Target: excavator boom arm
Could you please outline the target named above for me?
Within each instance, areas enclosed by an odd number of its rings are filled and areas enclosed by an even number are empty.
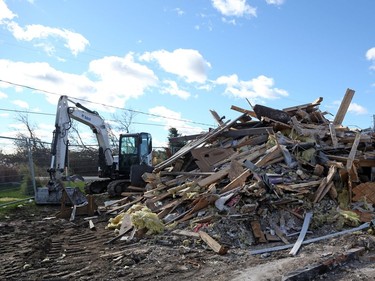
[[[66,166],[66,159],[68,144],[68,134],[71,127],[71,118],[90,127],[97,139],[101,151],[103,152],[106,166],[111,167],[114,163],[114,159],[113,157],[108,134],[107,125],[97,112],[90,110],[78,103],[75,103],[69,100],[67,96],[61,96],[58,103],[56,117],[53,141],[51,151],[52,157],[49,171],[51,180],[59,180],[63,175],[64,170]],[[69,106],[69,101],[76,105],[73,107]]]

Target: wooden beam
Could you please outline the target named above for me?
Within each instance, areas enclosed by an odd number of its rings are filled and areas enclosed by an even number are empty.
[[[224,124],[225,123],[221,120],[225,119],[223,117],[221,118],[215,110],[210,110],[210,111],[212,115],[216,121],[220,126]]]
[[[228,251],[227,250],[224,246],[220,245],[217,241],[210,236],[210,235],[203,231],[200,231],[198,232],[202,240],[215,252],[219,254],[224,254]]]
[[[346,91],[345,95],[340,106],[336,115],[333,122],[334,125],[342,125],[344,118],[349,107],[355,92],[354,90],[348,88]]]
[[[229,171],[229,167],[224,169],[223,169],[199,181],[198,180],[198,185],[202,187],[208,186],[209,185],[223,178],[228,175]]]

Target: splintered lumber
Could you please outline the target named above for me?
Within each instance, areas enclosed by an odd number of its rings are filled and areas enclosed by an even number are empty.
[[[329,125],[330,133],[332,141],[332,144],[334,148],[337,148],[338,146],[338,142],[336,134],[336,132],[334,124],[330,123]]]
[[[348,160],[346,164],[346,168],[348,171],[348,173],[351,169],[354,161],[358,146],[360,140],[361,134],[362,133],[358,132],[357,131],[355,139],[348,157]]]
[[[232,104],[231,109],[239,112],[244,113],[250,116],[251,117],[257,118],[257,116],[254,111],[247,110],[234,105],[233,106]]]
[[[201,171],[204,172],[209,172],[213,171],[214,167],[215,164],[231,156],[234,152],[235,151],[231,148],[216,148],[201,147],[191,150],[191,152],[193,157],[197,160],[196,163]]]
[[[334,184],[332,183],[333,177],[335,174],[337,170],[337,168],[335,165],[331,165],[329,170],[328,173],[327,177],[323,178],[323,179],[316,192],[315,191],[315,196],[314,203],[316,203],[322,200],[323,198],[329,191]]]
[[[210,111],[212,115],[219,125],[223,125],[224,124],[223,119],[226,117],[220,117],[216,111],[214,110],[210,110]]]
[[[251,221],[251,225],[252,231],[256,239],[257,237],[258,241],[258,242],[262,243],[266,243],[267,241],[267,240],[264,233],[261,229],[261,225],[260,225],[259,221],[255,220],[256,221]]]
[[[354,90],[348,88],[346,91],[345,95],[341,103],[338,111],[333,121],[333,124],[338,125],[342,125],[342,123],[344,119],[351,102],[355,92]]]
[[[143,197],[141,196],[136,199],[130,202],[115,208],[111,210],[109,210],[105,213],[108,214],[109,214],[119,211],[123,211],[127,208],[131,207],[134,204],[139,202],[143,200]]]
[[[274,130],[273,129],[272,127],[261,127],[259,128],[250,128],[244,129],[230,130],[226,132],[225,131],[222,135],[226,137],[238,138],[239,137],[257,135],[267,135]]]
[[[115,237],[105,242],[104,244],[108,244],[112,243],[117,240],[121,238],[122,237],[133,228],[133,224],[132,223],[130,214],[125,214],[123,218],[119,232],[119,234]]]
[[[271,221],[270,220],[270,225],[274,230],[276,234],[285,244],[289,244],[289,242],[285,235],[282,231],[277,224]]]
[[[242,114],[241,116],[234,120],[230,122],[230,120],[229,120],[222,125],[203,135],[202,138],[197,139],[192,141],[188,143],[169,158],[155,166],[154,172],[158,172],[162,169],[168,166],[169,166],[196,147],[217,136],[229,128],[240,119],[244,116]]]
[[[202,240],[215,252],[222,255],[227,253],[227,248],[221,245],[207,233],[203,231],[200,231],[198,232]]]
[[[130,214],[125,214],[123,218],[119,232],[119,235],[123,234],[129,231],[133,226],[131,219],[131,218]]]
[[[238,161],[234,160],[232,160],[230,164],[230,169],[228,174],[228,178],[232,181],[235,179],[245,171],[245,169],[242,164]]]
[[[224,187],[223,188],[220,192],[220,194],[231,190],[237,187],[241,186],[245,183],[247,178],[251,175],[251,172],[247,169],[242,173],[238,176],[238,177],[234,179]]]
[[[229,167],[227,168],[225,168],[199,181],[198,182],[197,184],[202,187],[208,186],[209,185],[227,176],[229,172]]]
[[[298,251],[301,246],[306,234],[308,230],[311,219],[313,214],[311,213],[313,212],[307,212],[304,219],[303,225],[298,238],[292,249],[289,254],[293,255],[293,256],[297,254]]]
[[[272,163],[276,163],[281,161],[284,159],[283,156],[282,152],[279,146],[276,145],[266,151],[266,154],[259,160],[254,164],[258,167],[262,167],[268,165]]]
[[[314,101],[314,102],[306,104],[304,104],[292,107],[282,109],[284,110],[282,111],[289,112],[298,111],[300,109],[306,110],[310,108],[312,108],[319,105],[323,101],[323,97],[319,97],[319,98]]]
[[[200,238],[200,237],[199,233],[191,231],[179,229],[175,229],[177,230],[173,230],[172,233],[177,235],[190,237],[195,238]]]

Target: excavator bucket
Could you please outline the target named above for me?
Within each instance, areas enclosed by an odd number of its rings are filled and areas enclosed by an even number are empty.
[[[56,205],[60,204],[63,198],[63,194],[66,194],[66,196],[69,200],[71,205],[82,205],[87,203],[87,199],[85,195],[77,188],[69,187],[64,187],[63,182],[56,182],[58,183],[50,184],[44,187],[39,187],[36,189],[35,200],[36,204],[45,204]]]

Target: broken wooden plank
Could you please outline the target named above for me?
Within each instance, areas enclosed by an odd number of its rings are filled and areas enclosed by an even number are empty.
[[[195,238],[200,238],[200,237],[199,233],[191,231],[180,229],[175,229],[177,230],[173,230],[172,233],[177,235],[190,237]]]
[[[331,183],[335,174],[337,170],[336,166],[335,165],[331,165],[329,170],[328,173],[327,177],[323,178],[323,179],[316,192],[315,191],[314,200],[313,202],[315,203],[320,202],[332,186]]]
[[[248,110],[241,108],[237,106],[232,105],[231,108],[231,109],[239,112],[244,113],[251,117],[257,118],[257,116],[255,112],[253,111]]]
[[[131,218],[130,214],[124,214],[124,215],[119,232],[119,235],[123,234],[130,230],[133,226],[131,219]]]
[[[110,214],[118,211],[123,211],[128,208],[132,206],[134,204],[139,202],[143,200],[143,197],[141,196],[136,199],[130,202],[115,208],[107,211],[106,214]]]
[[[298,251],[301,246],[306,234],[308,230],[311,219],[313,215],[313,213],[311,212],[307,212],[304,219],[303,225],[298,238],[292,249],[289,254],[293,255],[293,256],[297,254]]]
[[[284,189],[284,188],[288,190],[294,191],[298,191],[299,189],[310,188],[315,187],[321,184],[322,180],[318,180],[314,181],[310,181],[296,184],[277,184],[276,186],[281,188]]]
[[[220,161],[226,159],[232,155],[233,155],[234,151],[232,148],[222,148],[218,147],[214,148],[204,147],[200,147],[191,150],[192,156],[196,159],[197,159],[196,163],[201,171],[204,172],[210,172],[214,170],[214,165]]]
[[[274,230],[276,234],[285,244],[289,244],[289,242],[287,238],[286,237],[286,236],[281,230],[277,224],[271,221],[270,224],[270,225]]]
[[[320,105],[320,104],[323,100],[323,97],[320,97],[311,103],[304,104],[296,106],[285,108],[282,110],[286,112],[291,112],[296,111],[300,109],[306,109]]]
[[[217,136],[235,124],[238,120],[242,118],[242,115],[232,121],[229,120],[222,125],[205,134],[200,138],[191,142],[188,143],[169,158],[162,162],[154,166],[154,172],[158,172],[162,170],[164,168],[171,165],[181,157],[188,153],[189,152],[194,148],[195,148],[209,140]]]
[[[224,124],[223,120],[225,117],[226,116],[220,117],[218,114],[215,110],[210,110],[210,111],[212,115],[216,121],[220,126]]]
[[[226,132],[223,132],[222,136],[228,137],[237,138],[245,136],[258,135],[268,135],[270,131],[271,132],[273,131],[273,127],[262,127],[258,128],[250,128],[244,129],[230,130]]]
[[[247,178],[251,175],[251,172],[247,169],[236,178],[229,183],[224,187],[222,189],[220,192],[220,194],[224,193],[233,189],[237,187],[241,186],[245,183]]]
[[[229,172],[229,167],[228,167],[226,168],[225,168],[197,182],[198,185],[202,187],[205,187],[227,176]]]
[[[276,158],[279,162],[280,159],[280,156],[282,156],[282,160],[284,159],[283,156],[281,149],[276,145],[266,151],[266,154],[259,160],[255,163],[256,166],[260,168],[269,164],[275,160]]]
[[[346,164],[346,168],[348,171],[348,173],[351,169],[356,155],[358,146],[360,140],[361,134],[362,133],[358,132],[357,131],[355,139],[348,157],[348,159]]]
[[[214,252],[219,254],[222,255],[227,253],[228,249],[220,244],[207,233],[203,231],[200,231],[198,232],[201,238]]]
[[[331,138],[333,147],[336,148],[338,147],[338,142],[336,134],[336,132],[334,124],[330,123],[329,125],[330,133]]]
[[[255,220],[256,221],[251,221],[251,225],[252,231],[254,235],[255,238],[259,240],[257,241],[260,243],[266,243],[267,241],[267,240],[264,233],[261,229],[261,226],[259,221]]]
[[[91,230],[95,230],[96,229],[94,224],[92,220],[89,220],[89,229]]]
[[[344,119],[351,102],[355,92],[354,90],[348,88],[338,110],[334,119],[333,122],[334,125],[342,125],[342,123]]]

